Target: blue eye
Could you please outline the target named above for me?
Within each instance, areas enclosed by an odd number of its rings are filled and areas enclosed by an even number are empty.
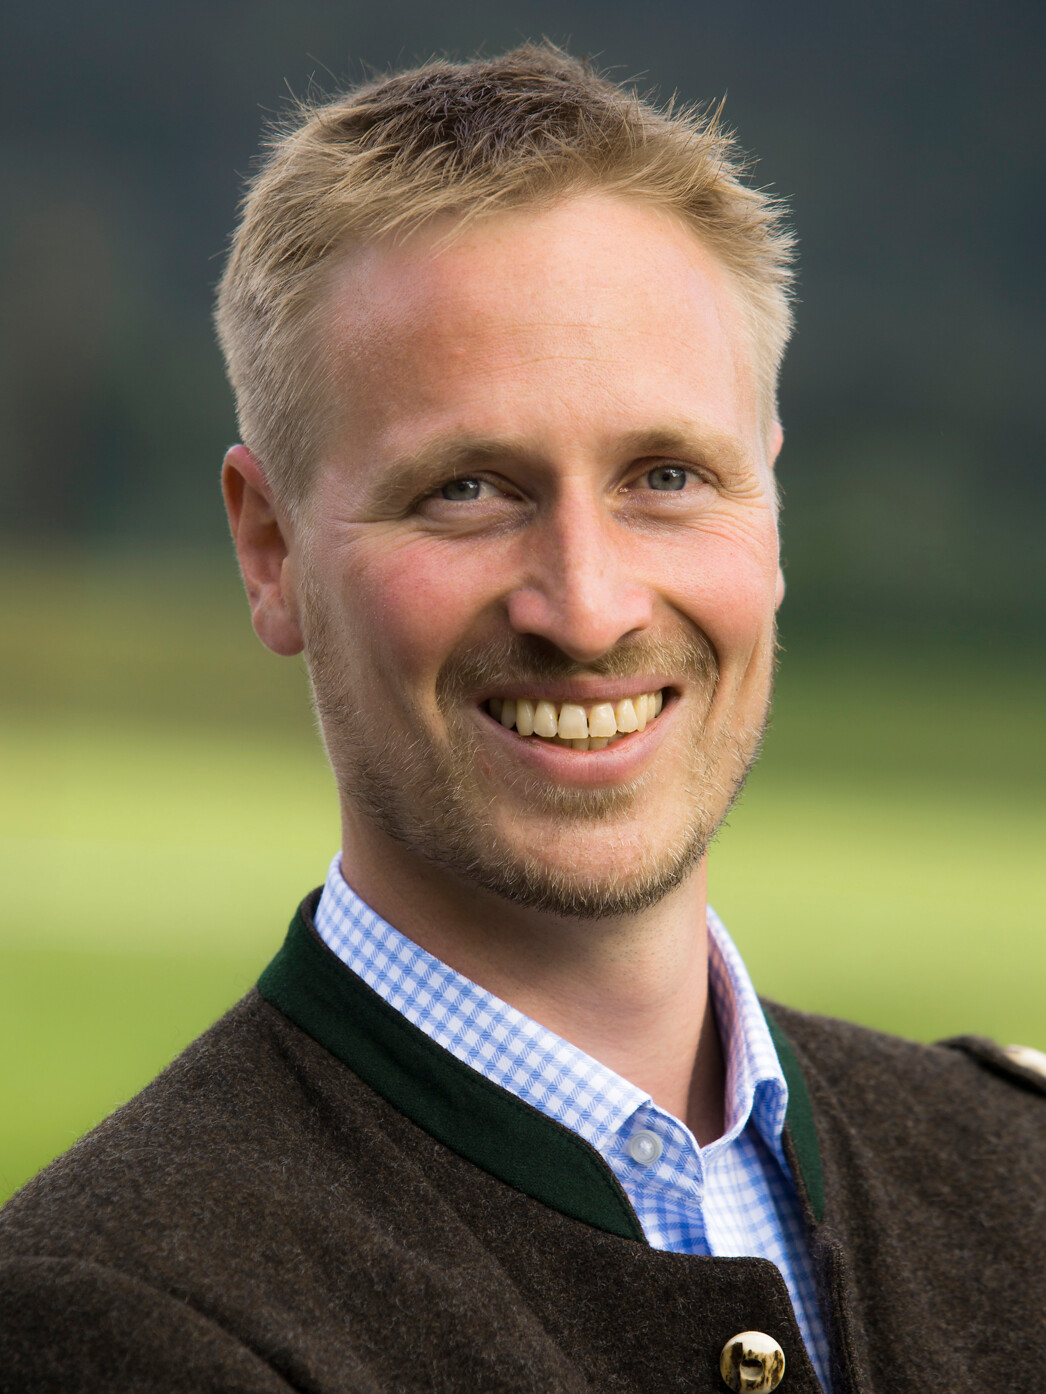
[[[687,470],[677,466],[663,465],[649,471],[647,480],[651,489],[662,491],[675,491],[682,490],[685,486],[687,478]]]
[[[479,498],[482,486],[481,481],[473,478],[460,478],[448,482],[442,486],[440,493],[442,498],[452,501],[469,501]]]

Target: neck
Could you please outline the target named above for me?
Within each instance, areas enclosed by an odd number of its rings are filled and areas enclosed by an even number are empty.
[[[654,906],[633,915],[592,920],[563,917],[512,904],[487,891],[468,886],[410,855],[388,838],[376,849],[370,838],[360,839],[349,824],[344,830],[342,872],[358,895],[390,924],[435,957],[649,1093],[655,1103],[688,1124],[701,1146],[721,1135],[723,1128],[724,1065],[708,990],[705,863]]]

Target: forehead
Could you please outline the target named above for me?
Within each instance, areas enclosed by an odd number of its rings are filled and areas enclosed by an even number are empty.
[[[527,209],[488,217],[464,229],[436,225],[399,243],[376,243],[350,253],[334,269],[324,310],[323,352],[329,355],[334,384],[332,446],[366,435],[369,444],[409,449],[411,438],[451,431],[526,437],[538,449],[563,447],[569,438],[612,439],[693,418],[695,426],[748,439],[754,432],[757,413],[750,351],[738,297],[730,277],[679,218],[655,208],[603,195],[585,195],[548,209]]]

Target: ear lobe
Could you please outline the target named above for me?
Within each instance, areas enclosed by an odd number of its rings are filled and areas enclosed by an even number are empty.
[[[785,580],[782,568],[779,566],[777,572],[777,576],[775,598],[775,612],[779,609],[783,601],[786,590]]]
[[[290,520],[274,500],[262,466],[243,444],[229,448],[222,467],[222,489],[232,535],[257,635],[268,648],[285,657],[301,652],[303,645],[298,619],[292,552],[294,540]]]

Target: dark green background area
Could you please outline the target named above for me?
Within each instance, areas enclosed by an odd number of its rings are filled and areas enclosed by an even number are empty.
[[[4,193],[0,244],[0,484],[5,502],[0,535],[89,540],[106,545],[221,546],[224,525],[214,504],[214,471],[235,427],[209,325],[210,302],[244,175],[258,150],[260,128],[296,95],[440,53],[490,52],[543,33],[666,96],[726,102],[726,114],[758,161],[752,177],[790,199],[801,246],[799,333],[785,370],[782,403],[788,441],[782,462],[792,627],[837,633],[873,625],[889,633],[1007,634],[1033,641],[1046,609],[1043,374],[1046,336],[1043,265],[1046,8],[1032,0],[891,0],[872,6],[760,0],[649,0],[518,0],[507,5],[216,0],[141,5],[125,0],[57,0],[53,5],[12,7],[0,52],[0,99],[7,105],[0,169]]]

